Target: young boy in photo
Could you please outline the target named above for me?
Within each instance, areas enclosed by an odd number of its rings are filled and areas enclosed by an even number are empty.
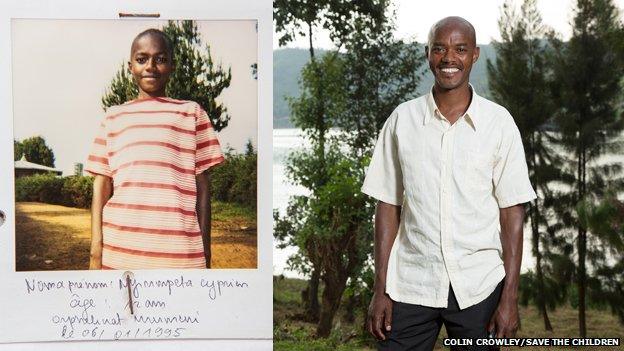
[[[137,99],[108,109],[87,161],[86,171],[94,176],[92,207],[92,231],[90,269],[210,268],[210,182],[208,169],[224,161],[218,140],[206,112],[195,102],[177,100],[166,96],[165,89],[174,67],[172,43],[165,33],[156,29],[149,29],[137,35],[132,44],[129,68],[140,91]]]

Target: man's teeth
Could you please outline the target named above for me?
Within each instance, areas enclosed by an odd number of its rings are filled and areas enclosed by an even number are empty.
[[[457,68],[441,68],[442,72],[447,73],[455,73],[459,71],[459,69]]]

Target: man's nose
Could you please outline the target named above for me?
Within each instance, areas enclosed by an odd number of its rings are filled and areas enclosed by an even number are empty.
[[[442,61],[446,63],[450,62],[454,60],[454,57],[453,50],[445,50],[445,52],[443,56],[442,57]]]

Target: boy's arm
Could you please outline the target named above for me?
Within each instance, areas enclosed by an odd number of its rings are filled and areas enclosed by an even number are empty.
[[[196,206],[198,221],[202,235],[202,238],[207,268],[211,268],[211,187],[210,170],[207,170],[196,176],[197,199]]]
[[[392,314],[392,301],[386,293],[386,278],[389,258],[391,250],[399,228],[401,211],[401,207],[378,201],[376,209],[375,223],[374,259],[375,271],[374,294],[369,306],[367,329],[373,336],[379,340],[385,340],[385,333],[390,331]]]
[[[102,269],[102,247],[103,243],[102,228],[102,216],[103,208],[112,195],[112,178],[102,175],[95,175],[93,183],[93,190],[91,210],[91,243],[89,269],[95,270]]]

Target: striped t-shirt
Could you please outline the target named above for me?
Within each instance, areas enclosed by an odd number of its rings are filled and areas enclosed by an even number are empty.
[[[197,103],[166,98],[149,98],[132,101],[118,106],[110,107],[95,139],[86,166],[86,172],[111,177],[113,182],[113,195],[104,206],[102,223],[103,239],[102,268],[107,269],[206,268],[201,233],[196,213],[196,176],[211,167],[224,161],[218,140],[206,113]]]

